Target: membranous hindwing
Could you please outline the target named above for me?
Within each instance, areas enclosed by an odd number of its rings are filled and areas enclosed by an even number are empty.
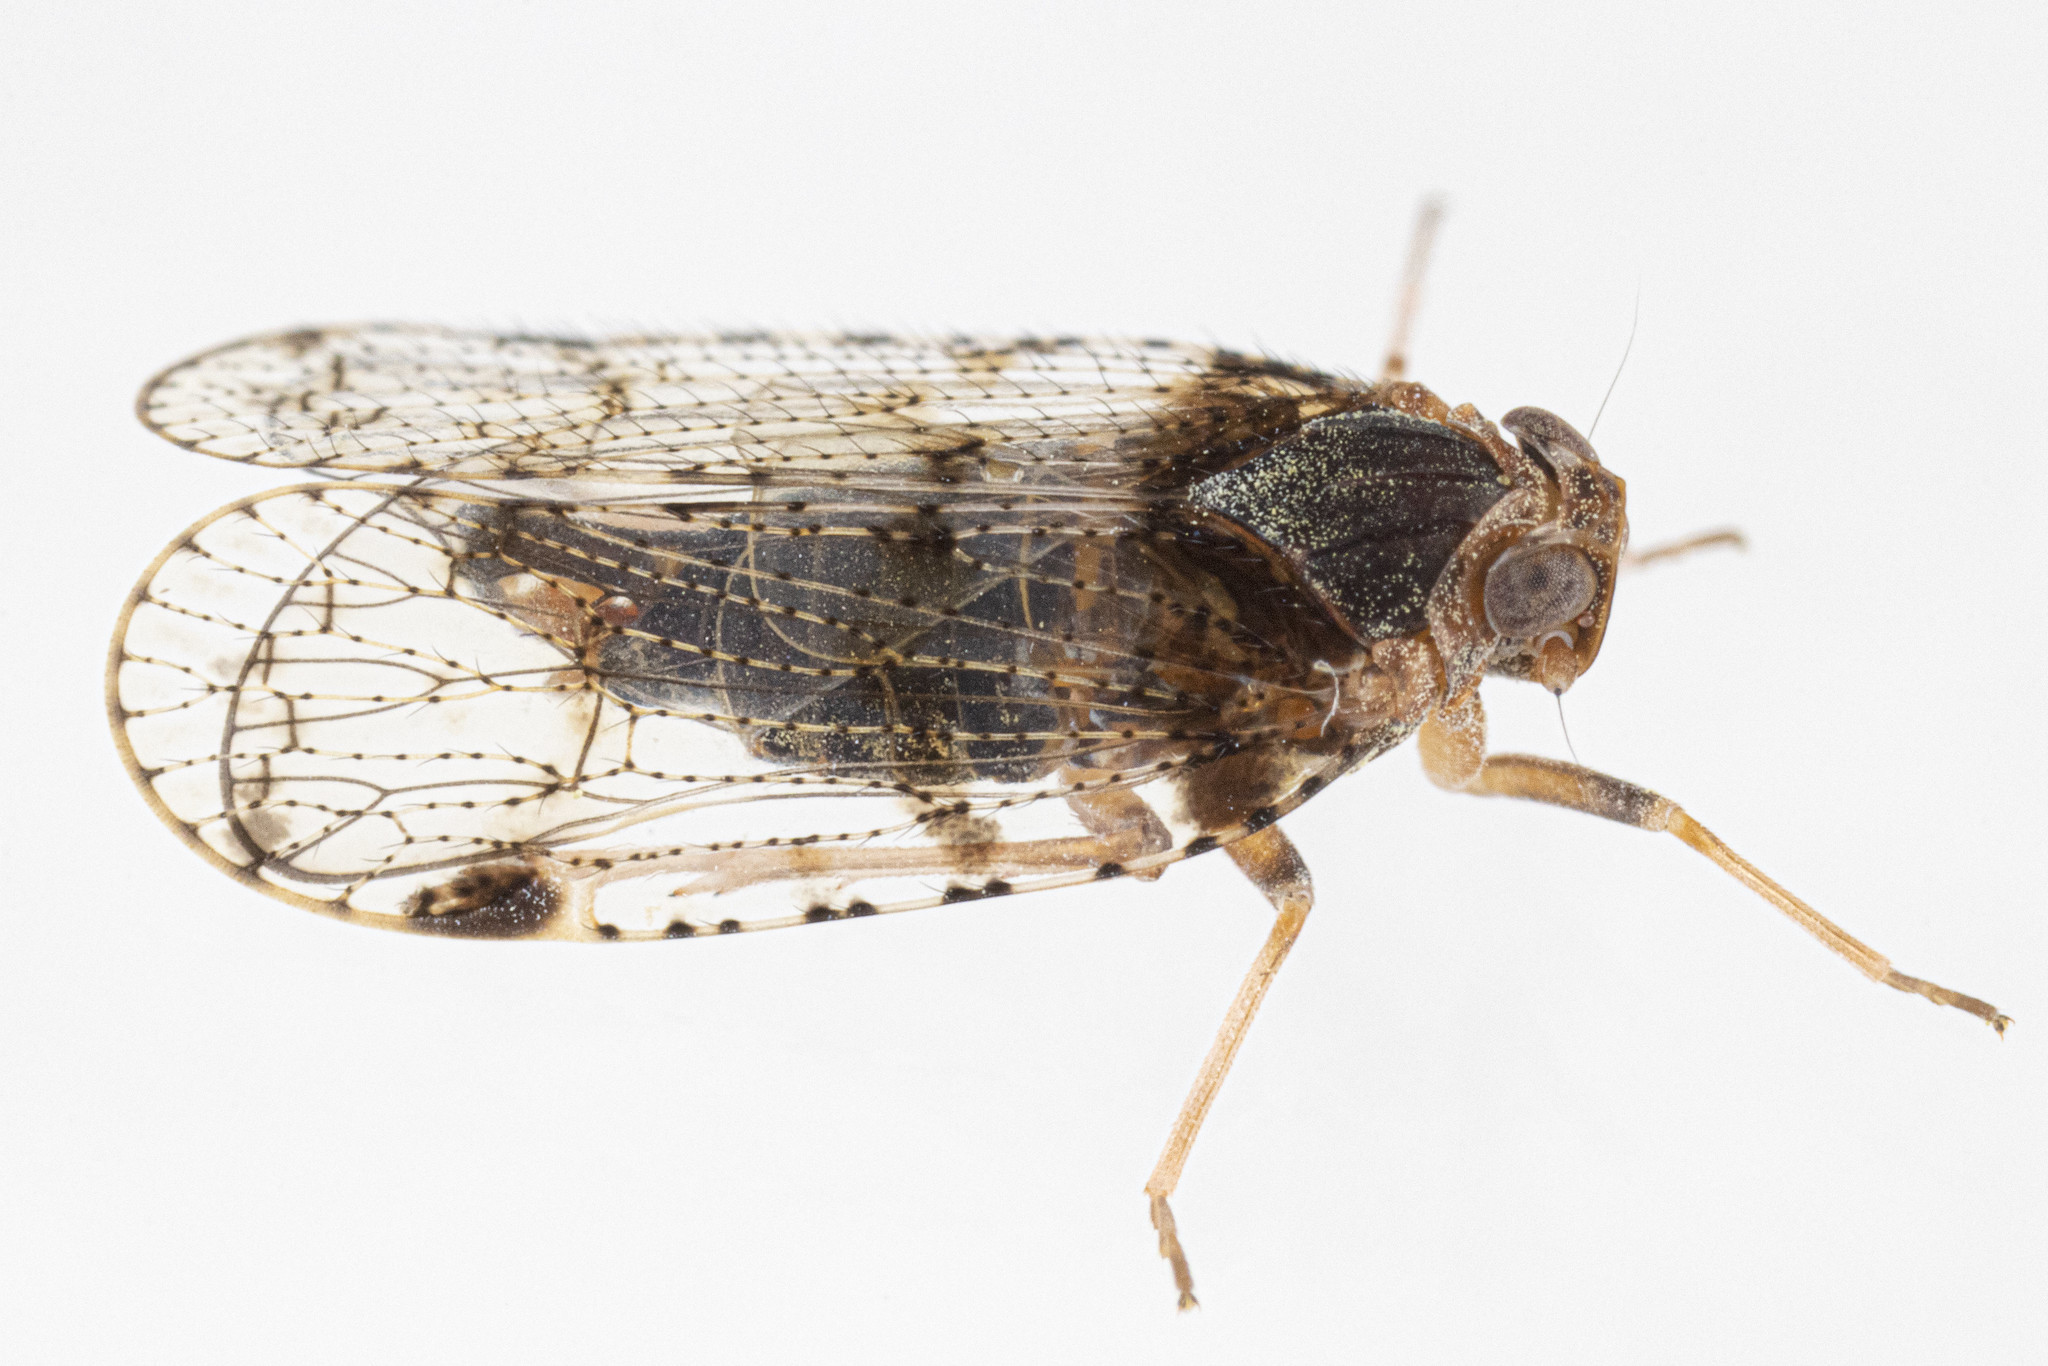
[[[604,938],[694,934],[857,915],[1153,871],[1257,829],[1406,732],[1406,722],[1332,723],[1339,663],[1359,648],[1289,575],[1184,495],[1187,486],[1364,397],[1341,382],[1217,356],[1166,375],[1183,350],[1101,352],[1091,379],[1079,343],[910,349],[799,339],[669,343],[665,387],[607,380],[623,408],[603,419],[577,408],[596,383],[484,364],[459,334],[425,334],[470,364],[381,366],[375,349],[422,335],[394,329],[228,347],[234,386],[180,366],[144,406],[181,440],[235,458],[305,464],[315,446],[373,451],[373,468],[421,468],[406,434],[468,472],[527,473],[539,440],[553,452],[546,479],[404,486],[343,482],[283,491],[222,510],[172,546],[138,588],[116,646],[111,683],[116,723],[139,779],[167,818],[215,860],[285,899],[395,927],[442,933]],[[725,373],[689,381],[673,358],[688,346],[700,371],[714,353]],[[926,410],[917,424],[882,422],[882,396]],[[286,394],[313,375],[345,387]],[[533,429],[549,403],[564,414],[544,435]]]

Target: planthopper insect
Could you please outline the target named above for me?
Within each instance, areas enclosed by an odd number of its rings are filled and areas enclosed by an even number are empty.
[[[1453,790],[1544,802],[1677,836],[1877,981],[2005,1026],[1991,1005],[1902,974],[1737,855],[1667,798],[1572,763],[1486,751],[1480,680],[1522,678],[1561,695],[1597,658],[1628,541],[1624,486],[1569,424],[1533,407],[1490,421],[1403,378],[1403,341],[1434,214],[1424,215],[1384,376],[1372,383],[1224,350],[1160,341],[736,333],[592,340],[389,325],[299,330],[240,341],[169,368],[143,390],[139,416],[163,437],[204,454],[318,477],[221,508],[175,540],[140,579],[118,624],[107,681],[114,732],[142,793],[189,845],[246,884],[295,905],[367,925],[445,936],[579,940],[676,939],[829,921],[1162,873],[1177,861],[1222,850],[1277,909],[1273,928],[1227,1014],[1145,1191],[1184,1308],[1195,1300],[1168,1199],[1233,1055],[1312,903],[1309,871],[1276,822],[1348,772],[1414,736],[1429,778]]]

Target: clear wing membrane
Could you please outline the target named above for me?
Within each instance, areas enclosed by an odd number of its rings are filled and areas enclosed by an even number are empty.
[[[591,340],[515,337],[423,327],[372,326],[282,333],[229,345],[170,368],[148,386],[137,405],[145,424],[180,445],[224,459],[299,469],[495,478],[748,482],[769,474],[871,481],[894,471],[916,478],[933,459],[973,460],[1000,446],[1006,460],[1030,467],[1054,466],[1082,486],[1129,460],[1122,437],[1196,436],[1240,418],[1245,399],[1310,400],[1345,386],[1327,377],[1179,343],[957,338],[941,342],[841,335],[740,334]]]
[[[169,370],[144,393],[145,420],[182,445],[250,463],[458,478],[291,488],[225,508],[167,549],[136,590],[116,642],[109,683],[117,731],[139,780],[167,818],[219,863],[288,900],[417,930],[572,938],[670,936],[822,920],[1154,870],[1300,800],[1358,755],[1315,740],[1331,682],[1301,663],[1322,656],[1321,642],[1272,637],[1274,619],[1314,622],[1316,613],[1244,615],[1238,604],[1287,591],[1258,556],[1205,528],[1176,489],[1274,432],[1358,402],[1350,384],[1185,346],[778,337],[561,341],[391,327],[278,335],[228,347]]]

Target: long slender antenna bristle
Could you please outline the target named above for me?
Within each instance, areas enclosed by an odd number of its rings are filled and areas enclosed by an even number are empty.
[[[1620,361],[1586,434],[1589,441],[1596,430],[1599,422],[1624,370],[1635,339],[1639,322],[1641,293],[1639,284],[1632,312],[1631,329]]]
[[[1568,750],[1575,764],[1580,762],[1570,736],[1562,708],[1562,700],[1563,692],[1554,693],[1560,726]]]

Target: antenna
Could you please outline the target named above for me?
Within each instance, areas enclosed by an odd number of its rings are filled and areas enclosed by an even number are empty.
[[[1575,764],[1580,762],[1570,736],[1562,708],[1562,691],[1554,694],[1560,726],[1568,750]]]
[[[1620,361],[1586,434],[1589,442],[1617,385],[1630,354],[1636,336],[1640,315],[1641,288],[1639,282],[1632,312],[1631,329]]]

